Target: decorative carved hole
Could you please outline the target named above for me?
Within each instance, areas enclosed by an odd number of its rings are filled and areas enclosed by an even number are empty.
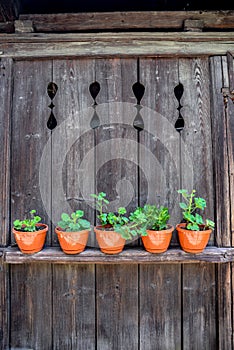
[[[100,119],[96,111],[96,108],[97,104],[96,99],[99,93],[101,88],[99,83],[96,81],[92,83],[91,83],[89,87],[89,90],[92,97],[94,101],[94,102],[93,106],[94,110],[93,116],[90,122],[90,127],[93,129],[95,129],[99,127],[100,125]]]
[[[134,83],[132,87],[133,92],[137,100],[137,104],[140,105],[140,103],[145,91],[145,86],[138,81],[139,82]]]
[[[177,109],[179,113],[178,117],[175,123],[175,129],[179,132],[181,132],[184,128],[184,119],[182,115],[181,114],[181,110],[183,107],[180,102],[180,101],[182,97],[184,92],[184,88],[182,84],[180,82],[174,89],[174,93],[176,98],[178,101],[178,105]]]
[[[58,88],[58,87],[54,82],[50,82],[47,87],[47,91],[48,95],[51,100],[51,102],[48,107],[51,109],[50,115],[48,121],[47,120],[47,125],[48,129],[53,130],[57,125],[57,121],[54,115],[53,110],[53,109],[55,106],[53,102],[53,100],[57,92]]]

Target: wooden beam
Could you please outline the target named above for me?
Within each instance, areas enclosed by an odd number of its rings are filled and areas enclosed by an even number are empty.
[[[157,29],[161,28],[168,29],[183,29],[184,21],[188,19],[191,20],[202,20],[205,29],[229,29],[234,28],[234,11],[154,11],[144,11],[142,12],[110,12],[88,13],[77,13],[55,14],[41,14],[21,15],[19,20],[32,20],[34,25],[35,31],[40,32],[68,32],[81,31],[115,29]]]
[[[227,248],[207,247],[202,254],[190,254],[185,252],[178,248],[178,249],[173,248],[162,254],[153,254],[149,253],[142,248],[125,248],[123,252],[117,255],[107,255],[103,253],[98,249],[92,249],[88,248],[82,253],[75,255],[67,255],[62,252],[60,248],[56,247],[52,248],[47,247],[40,252],[32,255],[23,254],[16,248],[9,248],[5,249],[3,258],[5,263],[9,264],[38,263],[60,263],[58,264],[74,263],[91,264],[89,263],[101,264],[105,263],[112,264],[131,264],[154,263],[197,263],[201,262],[216,263],[225,263],[234,261],[234,248]]]
[[[127,33],[101,33],[91,34],[85,33],[81,34],[38,34],[30,33],[18,35],[14,34],[0,35],[0,45],[1,57],[24,58],[28,59],[33,58],[76,57],[134,57],[138,56],[151,57],[159,56],[164,57],[186,57],[218,55],[226,55],[227,51],[234,52],[234,33],[198,33],[188,32],[186,33]]]

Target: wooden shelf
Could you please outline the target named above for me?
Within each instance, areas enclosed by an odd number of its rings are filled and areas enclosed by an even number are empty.
[[[87,248],[84,252],[76,255],[68,255],[63,253],[59,247],[47,247],[38,253],[29,255],[23,254],[16,248],[7,248],[3,249],[3,254],[2,258],[4,263],[11,264],[34,263],[43,263],[64,264],[68,263],[91,264],[133,264],[156,263],[197,263],[201,262],[216,263],[225,263],[234,261],[234,248],[227,248],[207,247],[203,253],[197,254],[189,254],[178,248],[169,249],[167,252],[159,254],[152,254],[145,251],[144,248],[125,248],[123,252],[117,255],[107,255],[103,253],[98,249]]]

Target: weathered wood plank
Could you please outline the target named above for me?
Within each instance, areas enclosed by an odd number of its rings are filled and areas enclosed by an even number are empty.
[[[89,13],[43,14],[20,15],[20,20],[32,20],[36,31],[39,32],[69,32],[82,30],[107,29],[149,29],[162,28],[166,29],[170,28],[177,29],[183,29],[185,19],[196,20],[202,20],[203,22],[204,28],[221,29],[229,29],[234,28],[234,11],[161,11],[159,12],[155,11],[133,12],[129,11],[127,12],[107,12]]]
[[[212,131],[213,153],[214,175],[214,182],[216,198],[216,241],[219,246],[231,246],[230,227],[230,214],[229,191],[228,159],[228,153],[226,139],[227,141],[227,128],[224,108],[223,97],[221,93],[221,90],[223,86],[222,65],[222,60],[220,56],[210,58],[211,89],[211,109]]]
[[[181,187],[189,190],[197,189],[197,195],[206,199],[207,205],[204,216],[213,219],[214,215],[214,208],[213,199],[214,195],[213,184],[212,157],[211,125],[209,101],[209,62],[207,58],[201,59],[183,59],[179,60],[179,79],[184,89],[181,99],[181,113],[184,119],[184,127],[181,133]],[[197,265],[182,265],[183,283],[183,346],[186,349],[191,347],[195,349],[200,349],[202,343],[202,348],[206,349],[210,349],[214,347],[216,343],[215,324],[215,293],[214,289],[215,277],[214,266],[207,266],[201,271]],[[198,286],[207,291],[199,299],[199,293]],[[193,319],[194,310],[200,310]],[[214,243],[214,237],[211,235],[210,244]]]
[[[140,56],[149,57],[156,56],[169,57],[173,56],[182,57],[220,55],[224,55],[227,51],[234,52],[234,43],[233,38],[217,41],[217,39],[213,41],[206,40],[192,41],[180,39],[175,41],[166,39],[162,40],[162,35],[159,40],[157,36],[145,34],[143,39],[135,33],[132,35],[113,35],[109,33],[109,37],[91,33],[89,36],[81,33],[80,37],[76,36],[77,40],[73,41],[69,41],[65,40],[62,46],[56,41],[47,42],[46,40],[36,42],[31,40],[31,45],[17,40],[11,43],[7,41],[0,44],[1,57],[11,57],[17,59],[27,58],[27,59],[35,57],[40,58],[65,57],[87,57],[133,57]],[[86,38],[81,40],[78,38]]]
[[[183,86],[184,90],[181,100],[181,113],[184,119],[184,128],[181,132],[181,187],[189,190],[196,189],[198,196],[205,198],[207,205],[203,214],[204,218],[214,219],[214,195],[213,178],[212,155],[212,139],[211,128],[210,107],[209,81],[209,62],[207,58],[202,59],[183,59],[179,60],[179,80]],[[214,243],[214,238],[212,235],[210,239],[210,244]]]
[[[181,325],[180,321],[181,299],[181,276],[178,272],[181,266],[166,265],[152,266],[147,264],[140,271],[140,344],[140,349],[153,349],[151,350],[160,349],[181,349]]]
[[[233,41],[233,32],[186,32],[143,32],[128,32],[127,38],[125,32],[114,32],[84,33],[30,33],[18,35],[19,34],[0,34],[1,43],[28,43],[39,42],[43,43],[58,42],[86,42],[88,39],[92,42],[103,40],[108,42],[112,42],[118,40],[125,42],[130,42],[134,40],[147,41],[147,40],[164,41],[187,42],[214,42],[212,43],[225,42],[226,44]]]
[[[57,121],[58,125],[52,132],[52,218],[55,225],[60,219],[62,212],[69,210],[69,212],[79,209],[84,210],[87,219],[94,223],[94,211],[90,205],[90,193],[94,193],[94,177],[93,173],[94,155],[87,157],[87,153],[93,150],[94,144],[94,138],[93,131],[90,126],[93,111],[91,107],[93,103],[89,90],[89,86],[95,79],[94,64],[94,60],[55,60],[53,63],[53,80],[58,85],[58,90],[54,99],[54,114]],[[94,246],[93,233],[90,233],[90,237],[88,245]],[[52,240],[55,245],[57,241],[55,233]]]
[[[209,246],[201,254],[190,254],[178,249],[171,248],[166,252],[162,254],[152,254],[145,251],[142,247],[126,248],[120,254],[111,256],[103,254],[99,249],[87,249],[83,252],[77,255],[72,256],[64,254],[58,247],[46,248],[37,254],[29,255],[22,254],[17,248],[7,248],[4,252],[4,262],[8,264],[39,263],[39,262],[64,264],[69,263],[79,263],[83,264],[87,263],[104,264],[108,263],[121,264],[167,263],[196,263],[200,262],[215,263],[226,263],[234,261],[234,248],[218,248]]]
[[[176,225],[178,218],[178,210],[175,209],[175,204],[176,190],[179,186],[179,168],[177,168],[179,157],[179,133],[175,130],[174,125],[178,116],[176,112],[177,105],[173,90],[178,83],[178,61],[171,59],[140,59],[140,69],[139,80],[145,87],[145,93],[141,102],[144,107],[140,112],[144,122],[144,131],[140,132],[140,166],[144,175],[140,176],[139,192],[140,200],[140,206],[144,205],[146,201],[151,204],[163,205],[168,206],[172,217],[172,224]],[[181,270],[180,266],[166,266],[164,265],[156,266],[145,265],[140,267],[140,291],[144,291],[140,297],[140,346],[143,350],[146,344],[149,349],[170,349],[180,347],[181,341],[180,305],[181,293],[180,286]],[[165,299],[165,307],[162,313],[162,299]],[[170,298],[171,292],[177,298]]]
[[[51,265],[47,264],[26,264],[15,266],[11,269],[11,287],[10,322],[10,343],[12,348],[31,348],[36,350],[43,349],[52,349],[52,292],[51,277],[52,273],[51,269]]]
[[[215,265],[197,264],[192,266],[190,265],[184,267],[183,272],[183,349],[215,349],[217,344],[216,325],[216,316],[215,309],[216,301],[215,296],[216,292],[215,287]],[[224,349],[222,346],[218,349]]]
[[[136,100],[133,93],[132,88],[137,79],[137,61],[129,59],[127,60],[113,59],[111,60],[96,60],[95,66],[96,74],[96,80],[100,85],[100,92],[97,97],[97,105],[96,110],[100,120],[100,126],[95,130],[96,134],[95,154],[96,160],[96,167],[95,171],[96,177],[96,192],[105,192],[110,202],[108,209],[110,211],[117,211],[118,207],[126,207],[128,213],[135,209],[137,205],[137,137],[136,131],[133,127],[133,122],[136,112],[134,105]]]
[[[53,298],[54,302],[53,309],[53,337],[54,341],[53,345],[53,349],[95,349],[95,290],[94,265],[90,264],[85,266],[81,265],[77,266],[73,264],[69,265],[56,265],[53,269],[53,277],[54,281],[53,286]]]
[[[0,345],[2,349],[8,349],[9,345],[9,338],[8,334],[9,326],[9,316],[10,316],[8,312],[9,300],[9,293],[8,295],[9,290],[8,286],[9,276],[9,269],[3,262],[2,252],[0,252],[0,287],[1,285],[0,292]]]
[[[9,244],[10,240],[9,233],[10,223],[9,225],[10,217],[10,200],[9,195],[10,173],[10,137],[11,133],[10,122],[11,117],[12,93],[12,82],[13,84],[12,69],[13,65],[11,59],[2,59],[0,62],[0,103],[1,107],[0,124],[0,145],[1,149],[0,156],[0,186],[1,190],[0,197],[0,218],[2,225],[2,231],[0,237],[0,246],[4,246]]]
[[[233,286],[231,278],[233,278],[231,274],[231,264],[217,265],[217,278],[218,306],[218,324],[219,338],[218,336],[219,344],[219,349],[223,349],[225,350],[232,349],[233,343],[232,345],[233,325],[233,321],[232,317],[233,309],[232,305],[233,299],[233,295],[232,286]]]
[[[11,209],[12,221],[16,219],[23,219],[27,213],[32,209],[36,209],[41,218],[43,223],[50,223],[51,187],[51,183],[50,168],[47,163],[43,165],[47,170],[48,177],[40,173],[40,163],[44,147],[49,138],[50,133],[47,127],[47,121],[49,117],[49,110],[48,105],[50,100],[47,94],[47,87],[48,83],[51,79],[51,68],[52,66],[50,61],[32,61],[30,62],[23,61],[15,63],[14,71],[14,80],[13,107],[12,116],[13,120],[12,137],[12,156],[11,162],[14,175],[11,178],[11,197],[12,202]],[[51,157],[49,148],[46,160],[50,161]],[[42,198],[40,192],[42,187],[47,189],[43,192]],[[45,202],[47,209],[47,213],[43,203]],[[50,242],[49,234],[46,242]],[[43,181],[39,183],[40,175]]]
[[[118,266],[102,265],[97,267],[96,295],[97,309],[97,349],[102,350],[117,349],[121,350],[130,349],[134,350],[138,349],[138,279],[137,266]]]
[[[175,226],[179,222],[180,216],[180,210],[176,202],[177,195],[176,190],[180,187],[179,151],[179,134],[174,127],[178,116],[177,108],[178,104],[174,94],[174,89],[178,84],[178,59],[165,59],[140,59],[140,81],[145,87],[145,93],[142,99],[141,103],[144,108],[140,110],[144,123],[144,130],[140,134],[140,165],[144,176],[140,177],[140,202],[142,206],[147,201],[151,204],[156,204],[168,206],[171,216],[170,223]]]

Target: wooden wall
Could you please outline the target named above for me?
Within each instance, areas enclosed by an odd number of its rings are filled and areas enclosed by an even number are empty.
[[[89,219],[95,224],[95,212],[81,196],[97,191],[105,191],[112,202],[113,208],[121,203],[121,198],[126,198],[128,211],[147,202],[155,202],[155,193],[160,193],[161,204],[168,204],[172,212],[171,223],[176,224],[181,218],[176,190],[183,187],[190,189],[196,188],[199,194],[207,199],[206,215],[216,220],[217,228],[209,244],[228,247],[233,245],[232,233],[234,225],[233,210],[233,149],[234,128],[233,117],[233,105],[230,99],[225,107],[221,89],[232,84],[232,70],[226,56],[193,58],[91,58],[17,60],[1,59],[0,99],[2,110],[0,115],[1,135],[0,171],[2,232],[0,242],[2,248],[15,243],[9,232],[12,220],[24,216],[31,208],[36,208],[45,222],[51,223],[46,246],[58,246],[50,218],[56,221],[61,213],[62,202],[57,201],[57,192],[62,179],[64,195],[73,209],[84,208]],[[143,350],[202,349],[233,350],[233,264],[126,264],[115,265],[105,264],[23,264],[7,265],[0,260],[0,349],[57,349],[104,350],[139,349]],[[43,185],[47,188],[46,198],[40,195],[40,163],[46,146],[47,167]],[[69,139],[75,130],[81,134],[70,147],[63,165],[59,156],[69,144]],[[86,166],[81,162],[90,154],[88,182],[79,178],[80,168]],[[97,80],[101,88],[96,98],[96,108],[89,90],[90,85]],[[134,95],[132,85],[137,82],[144,85],[145,91],[141,99]],[[58,89],[52,101],[46,90],[50,82],[56,83]],[[46,126],[52,109],[58,125],[52,131]],[[184,122],[184,128],[180,133],[174,128],[180,112]],[[145,123],[142,132],[133,127],[135,116]],[[123,103],[130,107],[128,116],[123,108]],[[94,128],[93,117],[99,120],[99,126]],[[175,88],[182,85],[181,94],[175,93]],[[172,245],[178,246],[176,233]],[[94,236],[88,244],[95,247]],[[138,101],[143,108],[135,107]]]

